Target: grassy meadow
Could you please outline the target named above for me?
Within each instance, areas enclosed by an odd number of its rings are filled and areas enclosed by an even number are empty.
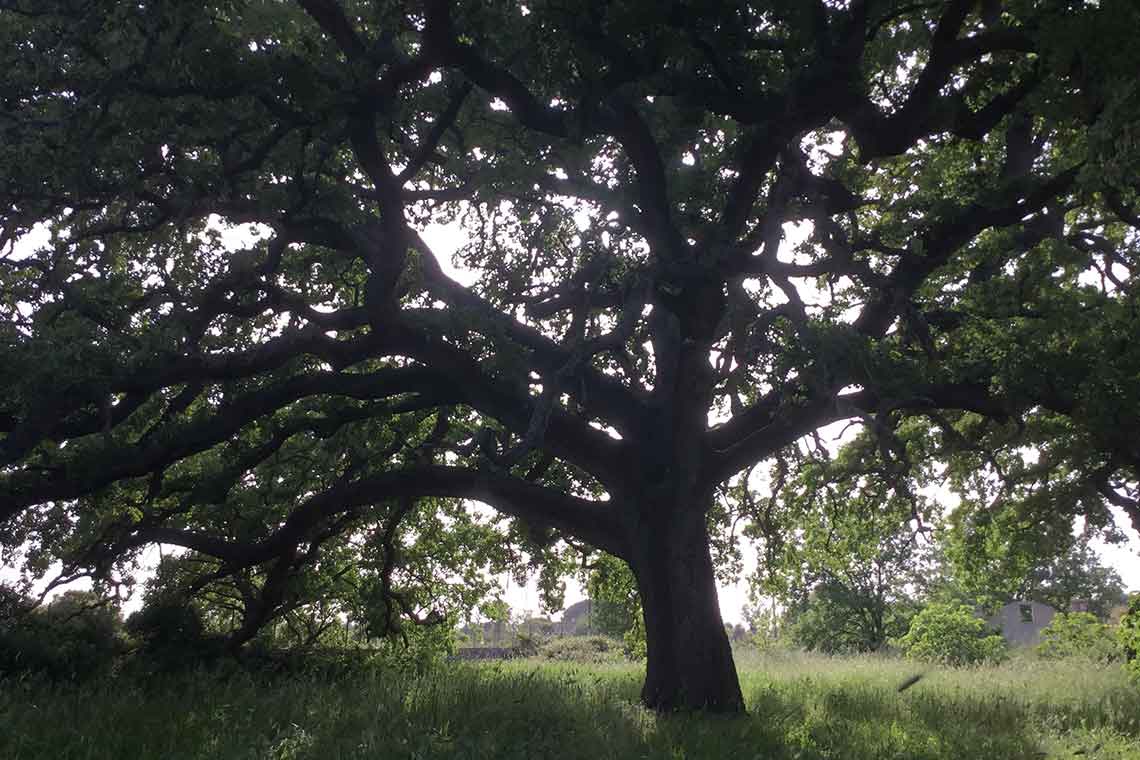
[[[741,653],[737,657],[750,714],[739,719],[684,715],[656,716],[635,704],[643,671],[636,665],[621,663],[563,663],[537,659],[475,664],[447,664],[420,676],[377,670],[338,676],[270,675],[228,670],[145,678],[126,674],[78,685],[52,684],[34,679],[0,680],[0,757],[9,760],[103,758],[285,759],[290,758],[548,758],[595,760],[610,758],[731,758],[735,760],[834,758],[838,760],[1024,758],[1140,759],[1140,689],[1128,683],[1119,667],[1023,659],[995,667],[946,671],[887,658],[831,658],[789,653]],[[919,672],[923,678],[900,694],[896,687]]]

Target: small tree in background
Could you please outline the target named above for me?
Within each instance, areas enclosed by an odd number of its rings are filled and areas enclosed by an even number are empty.
[[[1079,658],[1107,662],[1119,658],[1120,648],[1114,637],[1110,626],[1099,621],[1095,615],[1086,612],[1058,613],[1041,632],[1041,641],[1036,648],[1037,654],[1048,659]]]
[[[754,585],[750,593],[750,601],[745,604],[742,612],[750,633],[749,642],[755,649],[764,650],[777,646],[781,643],[781,637],[784,632],[783,624],[784,616],[774,601],[770,602],[763,599]]]
[[[799,609],[790,613],[787,633],[792,643],[809,651],[817,651],[827,654],[838,654],[872,652],[880,650],[890,639],[906,633],[914,606],[900,600],[884,603],[877,597],[860,594],[840,584],[824,583],[815,589]]]
[[[1124,593],[1124,584],[1116,570],[1103,564],[1099,555],[1090,544],[1091,535],[1081,536],[1070,550],[1056,557],[1046,558],[1029,573],[1019,594],[1019,598],[1033,598],[1049,604],[1058,610],[1069,610],[1075,600],[1083,600],[1088,602],[1088,612],[1101,621],[1107,620],[1112,608],[1118,605]]]
[[[987,631],[985,623],[966,605],[949,605],[936,603],[927,606],[912,619],[909,629],[897,642],[908,658],[956,666],[998,662],[1006,657],[1006,644],[1001,636]]]

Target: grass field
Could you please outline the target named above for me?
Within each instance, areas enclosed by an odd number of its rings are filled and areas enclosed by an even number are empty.
[[[690,715],[657,716],[635,706],[642,673],[637,666],[621,664],[573,665],[527,660],[475,665],[448,665],[420,677],[377,671],[333,679],[308,676],[253,676],[243,672],[187,674],[149,679],[121,676],[79,686],[51,685],[31,679],[0,681],[0,757],[6,760],[84,758],[320,758],[621,758],[727,758],[745,760],[774,758],[897,759],[1053,758],[1140,759],[1140,689],[1127,683],[1118,667],[1099,668],[1085,664],[1024,661],[974,670],[927,670],[904,661],[875,658],[828,658],[789,654],[765,656],[745,653],[738,658],[749,714],[742,718],[713,718]],[[923,671],[925,677],[901,694],[899,683]]]

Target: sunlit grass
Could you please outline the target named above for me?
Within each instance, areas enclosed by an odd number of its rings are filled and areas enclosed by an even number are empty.
[[[0,758],[544,758],[833,758],[847,760],[891,758],[1140,758],[1140,689],[1127,683],[1119,668],[1026,660],[995,667],[961,670],[925,669],[904,661],[882,658],[824,658],[795,654],[743,655],[738,658],[750,715],[737,719],[691,715],[657,716],[635,705],[642,673],[634,664],[581,665],[532,661],[447,666],[422,676],[376,671],[336,679],[307,676],[253,676],[243,672],[197,673],[146,679],[125,676],[77,686],[53,685],[34,680],[0,681]],[[924,678],[900,694],[897,685],[920,671]]]

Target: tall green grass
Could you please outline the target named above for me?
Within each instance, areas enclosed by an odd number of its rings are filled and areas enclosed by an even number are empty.
[[[825,658],[797,654],[743,655],[738,659],[750,715],[740,718],[652,714],[635,704],[643,672],[635,665],[554,663],[534,660],[472,665],[451,664],[421,676],[378,670],[338,677],[254,675],[239,671],[193,673],[162,677],[122,676],[79,685],[52,684],[30,679],[0,681],[0,758],[18,760],[37,758],[260,758],[563,758],[732,758],[939,759],[996,758],[1140,758],[1140,692],[1115,668],[1068,662],[1021,661],[990,668],[925,671],[922,680],[900,694],[897,685],[924,669],[904,661],[882,658]]]

